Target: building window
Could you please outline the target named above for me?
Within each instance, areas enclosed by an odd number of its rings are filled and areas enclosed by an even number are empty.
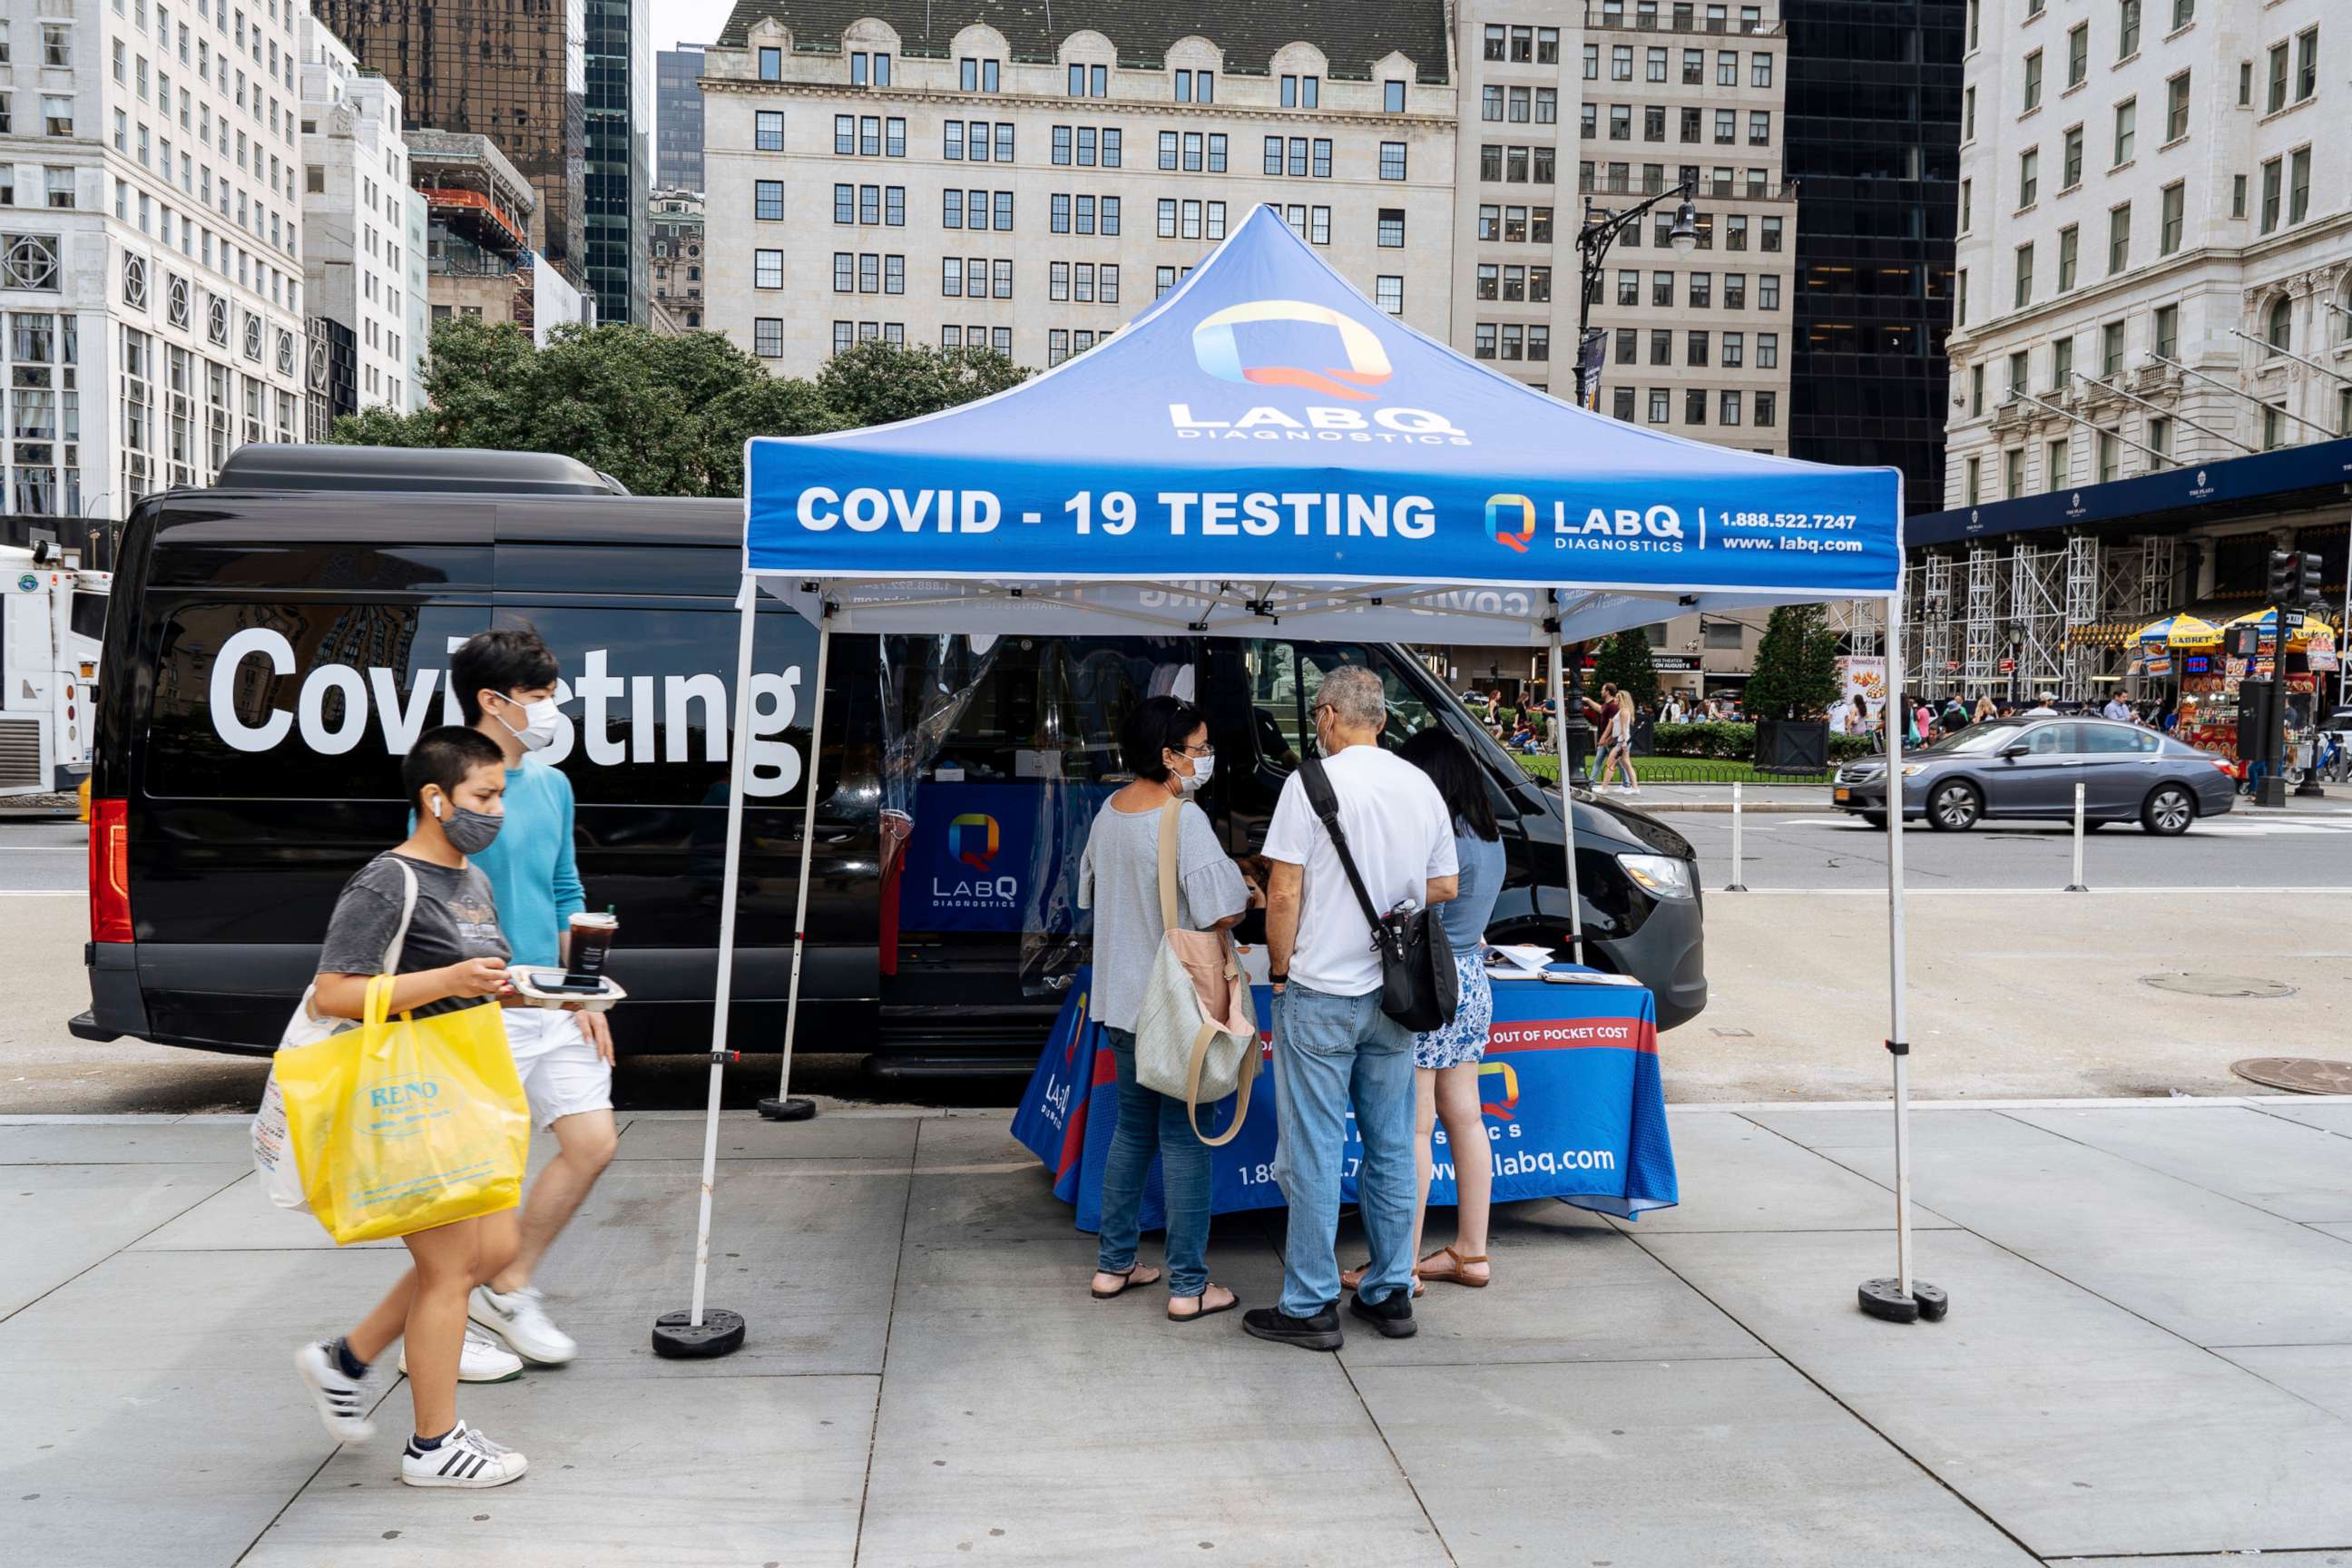
[[[1391,248],[1402,247],[1405,242],[1405,215],[1403,209],[1383,208],[1378,211],[1376,227],[1376,243],[1379,247]]]
[[[2168,81],[2168,97],[2166,139],[2168,143],[2178,141],[2188,134],[2189,127],[2190,92],[2191,73],[2184,72]]]
[[[1403,80],[1391,79],[1383,82],[1383,111],[1391,114],[1402,114],[1405,112],[1407,100],[1406,84]],[[1556,48],[1557,29],[1550,29],[1554,34]]]
[[[754,286],[760,289],[781,289],[783,285],[783,252],[780,249],[759,249],[755,252]]]
[[[2292,342],[2292,309],[2290,298],[2282,294],[2270,306],[2265,317],[2264,341],[2274,354],[2290,350]]]
[[[1385,142],[1380,144],[1379,174],[1381,179],[1401,181],[1407,179],[1407,151],[1405,143]]]
[[[2127,58],[2138,51],[2141,26],[2142,0],[2118,0],[2118,38],[2117,58],[2119,61]]]
[[[1770,390],[1757,390],[1753,397],[1752,426],[1756,428],[1771,428],[1777,426],[1777,392]]]
[[[2110,378],[2119,374],[2124,365],[2126,326],[2122,321],[2107,322],[2102,327],[2102,376]]]
[[[2022,112],[2030,113],[2041,106],[2042,90],[2042,52],[2037,49],[2026,54],[2023,63],[2023,82]]]
[[[2179,251],[2182,243],[2185,216],[2185,185],[2179,182],[2164,188],[2161,198],[2159,238],[2159,255],[2168,256]]]
[[[2038,198],[2039,149],[2031,149],[2021,153],[2019,166],[2019,192],[2018,207],[2021,209],[2034,205]]]
[[[782,351],[782,321],[778,318],[756,318],[754,323],[754,353],[761,357],[772,358],[781,357]]]
[[[2063,166],[2062,190],[2073,190],[2081,184],[2084,170],[2084,132],[2080,124],[2066,130],[2063,139]]]
[[[2266,235],[2272,232],[2279,226],[2284,184],[2284,160],[2274,158],[2262,164],[2263,193],[2260,232]]]
[[[2089,48],[2089,23],[2082,23],[2070,29],[2068,36],[2068,63],[2067,84],[2070,89],[2086,80]]]
[[[2068,226],[2059,232],[2057,292],[2069,292],[2075,285],[2077,275],[2079,233],[2077,226]]]
[[[784,187],[782,180],[760,180],[755,182],[755,221],[782,221],[784,215]]]
[[[2289,156],[2289,190],[2288,222],[2292,224],[2303,222],[2308,214],[2310,186],[2311,153],[2308,147],[2295,151]]]
[[[2156,355],[2165,359],[2176,358],[2178,346],[2178,306],[2167,305],[2156,309],[2153,319],[2153,350]]]
[[[1391,275],[1376,276],[1375,301],[1380,309],[1392,315],[1401,315],[1402,310],[1403,281],[1402,276]]]
[[[778,81],[782,79],[782,52],[780,47],[761,47],[758,51],[758,72],[760,79],[767,81]]]
[[[2032,297],[2034,246],[2030,242],[2015,248],[2015,261],[2014,308],[2021,309],[2030,304]]]
[[[2132,209],[2128,203],[2110,210],[2110,234],[2107,274],[2112,276],[2129,268]]]

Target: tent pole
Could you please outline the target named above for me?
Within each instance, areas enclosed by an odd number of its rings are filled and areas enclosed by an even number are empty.
[[[1903,739],[1909,710],[1902,643],[1900,593],[1889,595],[1886,601],[1887,697],[1885,710],[1888,903],[1889,1037],[1885,1045],[1891,1055],[1895,1121],[1895,1160],[1897,1276],[1864,1282],[1858,1291],[1861,1307],[1871,1315],[1895,1321],[1943,1319],[1948,1303],[1943,1291],[1913,1277],[1911,1222],[1911,1153],[1908,1119],[1906,971],[1904,885]]]
[[[1555,747],[1559,767],[1566,868],[1566,881],[1571,940],[1571,963],[1584,963],[1582,926],[1575,846],[1575,826],[1571,766],[1568,739],[1568,712],[1564,689],[1564,646],[1556,624],[1552,637],[1549,675],[1549,694],[1552,708]]]
[[[804,794],[801,856],[797,885],[793,946],[788,989],[788,1005],[778,1095],[759,1101],[760,1113],[773,1121],[803,1121],[815,1115],[813,1100],[789,1098],[803,962],[828,675],[832,605],[819,584],[820,604],[812,732],[803,775]]]
[[[705,1358],[727,1354],[741,1345],[745,1333],[744,1319],[730,1310],[706,1308],[709,1253],[724,1066],[733,1056],[728,1046],[737,908],[740,886],[740,864],[751,712],[751,682],[758,588],[749,574],[742,578],[738,595],[739,641],[729,759],[730,778],[709,1066],[707,1116],[701,1170],[695,1270],[690,1311],[663,1314],[653,1328],[652,1342],[656,1353],[672,1358]]]

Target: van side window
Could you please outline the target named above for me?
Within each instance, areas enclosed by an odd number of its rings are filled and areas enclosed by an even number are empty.
[[[1346,665],[1368,666],[1381,677],[1389,716],[1380,737],[1382,748],[1393,751],[1413,733],[1435,721],[1419,694],[1407,685],[1384,654],[1352,643],[1296,643],[1272,639],[1250,641],[1244,656],[1248,676],[1253,728],[1260,763],[1284,773],[1296,767],[1317,731],[1312,716],[1315,694],[1325,673]]]

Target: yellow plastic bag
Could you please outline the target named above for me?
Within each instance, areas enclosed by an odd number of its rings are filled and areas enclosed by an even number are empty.
[[[401,1236],[509,1208],[519,1202],[530,1129],[528,1106],[507,1042],[500,1007],[487,1005],[425,1017],[385,1016],[394,977],[381,974],[369,981],[362,1028],[276,1054],[273,1068],[286,1104],[289,1135],[310,1207],[339,1245]]]

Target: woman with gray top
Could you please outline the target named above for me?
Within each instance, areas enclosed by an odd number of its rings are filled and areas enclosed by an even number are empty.
[[[1423,1258],[1416,1264],[1415,1295],[1432,1279],[1483,1289],[1491,1276],[1486,1250],[1494,1162],[1481,1108],[1477,1077],[1493,1023],[1493,995],[1485,963],[1485,930],[1506,874],[1506,856],[1483,772],[1466,746],[1450,732],[1432,726],[1411,736],[1398,753],[1430,775],[1454,819],[1458,875],[1457,897],[1436,908],[1454,953],[1461,989],[1453,1023],[1414,1037],[1419,1193],[1413,1250],[1417,1257],[1433,1172],[1432,1135],[1442,1120],[1457,1191],[1456,1241]],[[1349,1270],[1342,1284],[1353,1289],[1362,1270]]]
[[[1258,900],[1223,848],[1207,816],[1189,798],[1209,781],[1215,759],[1202,712],[1171,695],[1147,698],[1129,716],[1122,732],[1122,755],[1135,779],[1105,802],[1092,826],[1080,870],[1079,904],[1093,910],[1092,1014],[1108,1038],[1116,1061],[1118,1113],[1104,1173],[1099,1256],[1091,1293],[1102,1300],[1160,1279],[1160,1271],[1136,1262],[1141,1197],[1152,1155],[1159,1153],[1167,1220],[1165,1247],[1170,1320],[1183,1321],[1232,1310],[1237,1303],[1232,1291],[1207,1281],[1205,1254],[1211,1214],[1211,1153],[1192,1131],[1187,1104],[1137,1083],[1134,1033],[1149,977],[1164,933],[1159,894],[1160,812],[1178,812],[1178,914],[1185,930],[1228,929]]]

